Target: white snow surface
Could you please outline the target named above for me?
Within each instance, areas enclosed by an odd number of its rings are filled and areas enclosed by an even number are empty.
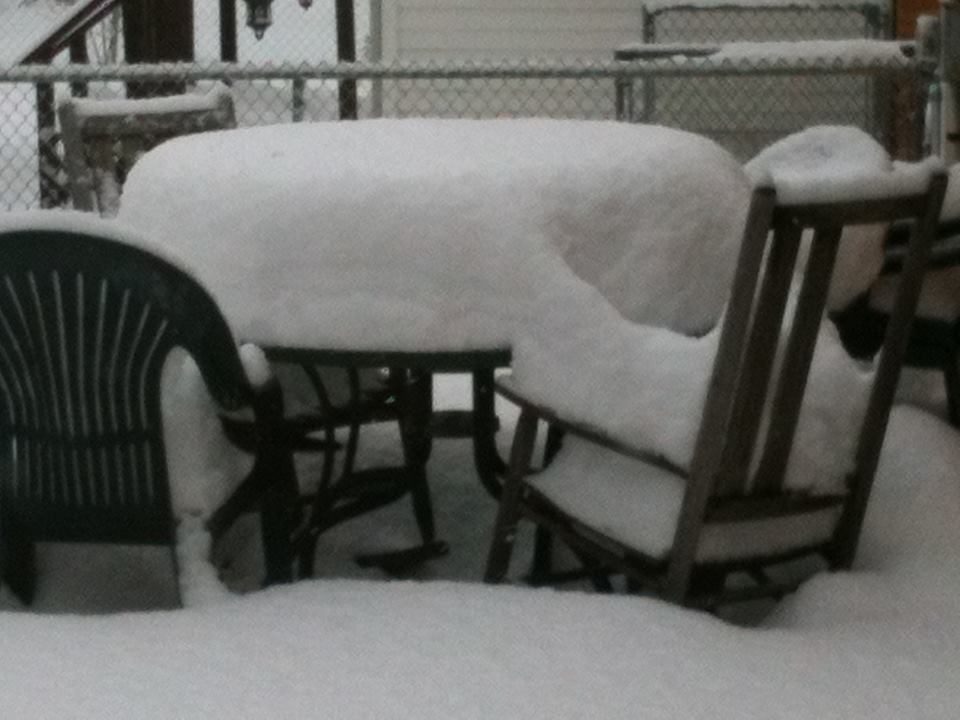
[[[217,83],[206,93],[188,93],[163,97],[128,99],[114,99],[110,100],[74,98],[70,100],[76,109],[77,114],[82,117],[115,116],[130,113],[142,114],[198,111],[217,109],[219,100],[223,97],[232,95],[230,89],[222,83]]]
[[[774,63],[786,61],[806,61],[810,63],[830,63],[831,67],[848,64],[881,63],[892,65],[907,65],[911,62],[903,52],[901,42],[864,39],[846,39],[840,40],[760,41],[749,41],[725,43],[710,59],[717,61],[749,61],[753,63]]]
[[[889,6],[888,0],[646,0],[643,4],[648,11],[668,10],[675,8],[679,10],[688,8],[705,9],[722,9],[738,8],[762,10],[779,10],[795,8],[811,9],[856,8],[867,6],[874,6],[885,8]]]
[[[816,126],[788,136],[768,146],[746,164],[745,169],[757,183],[773,182],[776,186],[778,201],[793,204],[811,203],[862,197],[884,197],[901,192],[922,192],[937,161],[908,166],[893,163],[886,150],[866,132],[850,126]],[[880,271],[884,257],[883,246],[886,228],[880,225],[845,228],[828,302],[831,309],[840,309],[869,288]],[[809,234],[805,239],[805,248],[809,246]]]
[[[0,0],[0,28],[3,34],[3,41],[0,45],[0,68],[11,67],[21,62],[58,28],[65,24],[89,3],[83,0],[75,0],[71,3],[60,0]]]
[[[720,314],[747,203],[750,184],[732,156],[704,138],[671,129],[596,122],[506,120],[381,120],[260,127],[178,138],[147,154],[134,168],[126,184],[119,219],[179,252],[199,273],[223,307],[239,336],[264,344],[415,350],[508,346],[531,306],[553,303],[572,314],[579,305],[598,306],[597,289],[621,315],[636,322],[702,333]]]
[[[904,43],[897,41],[862,39],[839,40],[742,41],[703,46],[699,48],[716,49],[707,55],[690,54],[689,50],[696,50],[698,46],[676,44],[677,53],[672,58],[674,62],[689,62],[711,66],[716,64],[746,66],[752,68],[787,64],[827,65],[831,67],[860,66],[865,64],[909,67],[911,61],[903,52]],[[634,42],[618,46],[615,51],[624,53],[652,48],[670,48],[670,44]]]
[[[960,701],[956,672],[960,658],[960,565],[958,561],[960,490],[956,476],[960,453],[956,430],[921,411],[901,406],[893,414],[855,570],[817,576],[780,604],[759,628],[735,627],[709,616],[644,598],[486,586],[468,582],[393,582],[321,579],[255,593],[202,608],[93,617],[0,613],[0,699],[8,716],[27,719],[55,717],[222,718],[298,718],[322,714],[338,718],[605,718],[774,718],[866,720],[953,719]],[[454,547],[454,554],[482,556],[486,547]]]

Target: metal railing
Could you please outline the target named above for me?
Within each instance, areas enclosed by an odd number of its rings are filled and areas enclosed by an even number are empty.
[[[903,157],[917,153],[924,93],[934,68],[910,56],[911,45],[862,40],[863,45],[814,43],[803,52],[784,52],[773,45],[765,53],[740,45],[699,47],[699,51],[598,62],[394,64],[203,64],[20,66],[0,71],[0,206],[7,209],[57,205],[66,201],[55,107],[57,100],[77,91],[93,97],[121,97],[127,83],[169,85],[174,82],[190,91],[201,92],[218,80],[231,84],[240,125],[340,119],[344,86],[356,93],[356,117],[467,117],[540,116],[605,120],[640,118],[708,134],[744,160],[773,139],[812,124],[855,124],[865,129]],[[655,117],[626,108],[629,89],[655,80],[659,83],[702,83],[696,99],[705,112],[692,112],[689,103],[659,92]],[[743,83],[752,83],[752,95],[769,98],[762,88],[772,82],[787,83],[776,98],[781,108],[773,114],[767,106],[745,112],[741,98]],[[842,82],[843,104],[822,89]]]

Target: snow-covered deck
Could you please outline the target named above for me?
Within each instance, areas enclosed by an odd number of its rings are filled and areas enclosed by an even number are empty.
[[[91,618],[0,613],[0,707],[11,717],[300,717],[319,714],[340,718],[596,717],[601,718],[954,718],[960,701],[956,672],[960,659],[960,541],[957,431],[918,409],[899,407],[893,414],[854,572],[818,576],[777,608],[760,629],[744,629],[651,600],[451,583],[407,584],[324,579],[223,600],[205,608]],[[737,215],[748,186],[740,166],[708,143],[659,129],[557,125],[554,142],[543,142],[540,123],[467,124],[474,148],[496,148],[490,165],[477,164],[437,123],[343,125],[323,153],[315,151],[316,127],[290,130],[303,141],[292,158],[275,130],[243,131],[174,142],[145,157],[131,178],[122,212],[146,237],[113,227],[120,236],[184,258],[213,290],[243,335],[259,330],[243,317],[258,302],[272,303],[262,333],[285,333],[299,312],[321,310],[326,329],[306,337],[382,343],[400,330],[337,325],[357,320],[338,305],[282,291],[290,277],[314,278],[317,289],[367,292],[351,309],[370,308],[380,287],[398,299],[415,292],[402,311],[454,296],[456,309],[516,307],[482,300],[479,293],[508,293],[502,300],[523,301],[524,324],[474,324],[514,343],[518,377],[545,391],[564,387],[552,400],[578,409],[590,404],[614,423],[652,426],[650,440],[683,458],[714,349],[711,334],[697,340],[641,322],[690,322],[690,307],[719,311],[724,293],[711,289],[718,265],[699,275],[690,270],[708,243],[722,261],[725,242],[737,243],[742,215],[728,238],[719,220]],[[462,571],[448,578],[478,579],[494,507],[476,486],[465,447],[439,442],[431,470],[441,528]],[[322,538],[318,568],[323,576],[329,556],[348,557],[359,544],[406,543],[392,517],[377,516]],[[819,409],[851,399],[864,378],[825,330],[820,368]],[[646,259],[667,270],[686,306],[673,305],[641,284],[621,298],[593,262],[592,250],[646,279]],[[842,417],[824,421],[801,447],[818,463],[842,433]],[[169,419],[196,442],[212,441],[217,420],[182,412]],[[656,235],[654,248],[625,228],[655,220],[692,234]],[[883,172],[888,159],[857,150],[845,138],[855,164]],[[374,431],[367,452],[373,463],[399,448]],[[339,180],[322,180],[317,161],[339,166]],[[383,271],[369,276],[358,264],[382,257]],[[218,157],[229,171],[210,177],[204,168]],[[408,507],[388,509],[412,531]],[[448,284],[420,286],[438,268]],[[72,214],[50,214],[63,225],[84,224]],[[416,176],[417,158],[441,172]],[[417,180],[400,191],[389,178],[412,176]],[[764,169],[776,177],[780,146]],[[509,438],[513,417],[503,407],[504,436]],[[532,177],[550,177],[549,187],[530,183]],[[577,386],[556,382],[579,372]],[[187,451],[173,443],[173,458]]]
[[[756,629],[733,627],[711,617],[647,599],[486,586],[468,582],[419,583],[321,579],[258,593],[204,608],[102,617],[46,616],[0,613],[0,700],[8,717],[248,718],[303,718],[319,714],[339,718],[684,718],[784,718],[856,720],[953,719],[960,700],[958,688],[960,584],[957,468],[960,460],[956,431],[919,409],[900,407],[894,411],[856,569],[813,579]],[[478,577],[494,505],[450,459],[467,461],[466,450],[445,445],[434,481],[443,523],[459,540],[438,573],[464,580]],[[398,508],[321,543],[321,572],[350,571],[349,550],[403,532],[416,533],[407,507]]]

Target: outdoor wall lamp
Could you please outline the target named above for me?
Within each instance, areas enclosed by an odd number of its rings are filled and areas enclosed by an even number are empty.
[[[271,4],[272,0],[245,0],[247,7],[247,26],[252,29],[257,40],[261,40],[266,30],[272,23],[272,15]]]

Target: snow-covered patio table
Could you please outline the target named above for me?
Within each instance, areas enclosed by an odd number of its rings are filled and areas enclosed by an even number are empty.
[[[383,120],[256,127],[180,138],[161,145],[140,159],[127,181],[118,218],[181,259],[213,293],[239,338],[262,345],[274,360],[341,365],[389,365],[474,373],[474,429],[480,475],[489,488],[496,486],[492,382],[494,368],[507,364],[518,338],[551,325],[551,317],[575,332],[578,324],[596,325],[590,307],[629,321],[700,333],[713,325],[720,313],[731,274],[749,186],[740,164],[712,141],[676,130],[611,123],[537,120]]]
[[[723,305],[746,204],[747,180],[736,160],[706,138],[662,127],[596,122],[536,120],[375,120],[346,123],[311,123],[249,128],[177,138],[146,154],[133,169],[125,186],[119,218],[180,257],[214,293],[239,337],[265,346],[390,351],[460,351],[510,347],[528,312],[530,297],[565,288],[574,275],[599,289],[620,312],[634,321],[692,331],[712,327]]]

